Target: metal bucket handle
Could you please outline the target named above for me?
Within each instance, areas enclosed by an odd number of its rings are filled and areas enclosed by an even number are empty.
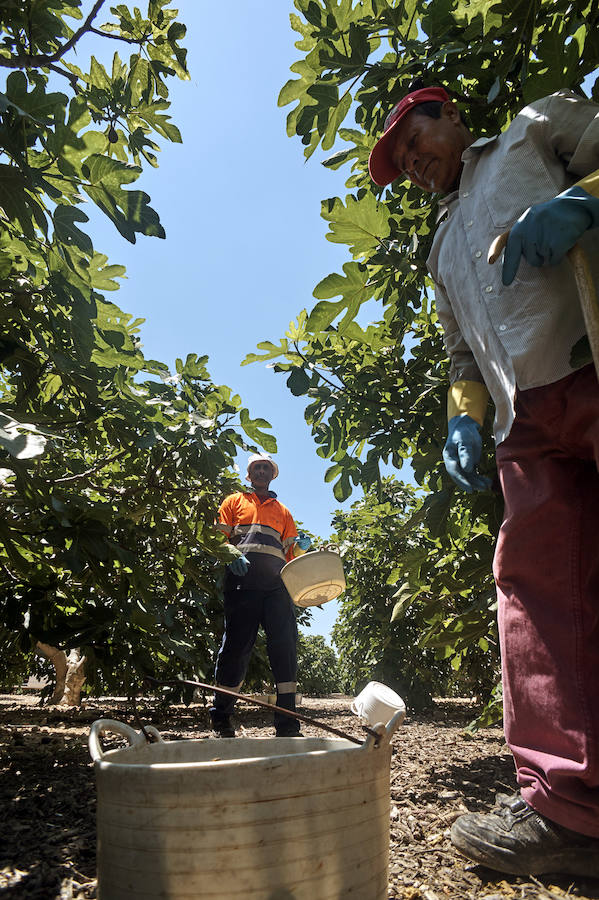
[[[107,719],[100,719],[93,722],[90,731],[88,745],[91,757],[94,762],[104,758],[104,752],[100,744],[100,738],[102,734],[109,732],[117,734],[127,739],[131,747],[139,747],[147,745],[147,739],[142,730],[138,732],[126,724],[115,720]],[[152,735],[153,740],[160,742],[163,740],[157,729],[151,725],[147,725],[144,730]]]

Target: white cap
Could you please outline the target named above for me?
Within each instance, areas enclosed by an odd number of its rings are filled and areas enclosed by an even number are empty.
[[[258,453],[250,456],[248,460],[246,480],[250,480],[250,469],[253,463],[264,461],[268,462],[271,464],[273,471],[273,479],[277,477],[279,473],[278,466],[268,453]]]

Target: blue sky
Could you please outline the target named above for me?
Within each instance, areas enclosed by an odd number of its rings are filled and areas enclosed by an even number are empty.
[[[120,291],[110,296],[124,311],[147,319],[140,332],[145,355],[172,364],[189,353],[208,354],[212,379],[237,391],[252,415],[264,417],[271,423],[278,442],[279,477],[272,486],[297,520],[322,537],[329,536],[332,511],[340,506],[322,476],[330,463],[318,457],[303,416],[304,402],[292,396],[285,385],[285,377],[258,363],[240,368],[241,360],[263,340],[277,341],[300,310],[313,306],[312,289],[325,275],[338,270],[348,257],[346,248],[325,240],[327,225],[320,217],[320,201],[329,196],[346,196],[344,170],[333,172],[319,164],[325,154],[315,154],[306,164],[300,139],[286,137],[286,117],[291,107],[277,107],[278,90],[293,76],[288,67],[303,55],[293,45],[298,36],[290,27],[289,14],[295,11],[291,0],[230,0],[226,7],[189,0],[178,0],[179,18],[187,27],[189,82],[170,80],[171,117],[182,133],[183,144],[164,144],[157,170],[149,168],[136,185],[146,190],[166,230],[166,240],[140,237],[134,246],[122,239],[107,219],[87,207],[95,248],[128,268]],[[116,49],[126,59],[129,47],[89,36],[79,45],[80,64],[92,53],[106,63]],[[333,601],[314,613],[313,632],[328,636],[338,607]],[[239,461],[245,473],[245,455]]]

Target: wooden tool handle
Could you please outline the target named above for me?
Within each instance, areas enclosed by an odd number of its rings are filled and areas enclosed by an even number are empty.
[[[592,276],[584,253],[580,247],[576,245],[567,253],[568,258],[573,269],[587,334],[596,371],[599,379],[599,304]],[[487,257],[489,265],[495,263],[505,248],[510,234],[509,229],[493,240],[489,248]]]
[[[595,287],[585,254],[579,246],[575,245],[567,254],[574,271],[575,278],[587,334],[596,371],[599,378],[599,307]]]
[[[494,264],[505,248],[510,234],[510,229],[494,239],[489,248],[487,258],[489,264]]]

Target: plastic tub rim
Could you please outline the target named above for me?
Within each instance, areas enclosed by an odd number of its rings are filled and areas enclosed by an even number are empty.
[[[315,759],[332,752],[337,753],[350,751],[361,752],[370,752],[372,748],[369,742],[357,745],[339,738],[339,743],[346,746],[293,753],[280,753],[273,755],[232,758],[222,758],[191,762],[153,763],[148,761],[139,763],[113,762],[109,757],[114,754],[131,753],[144,748],[138,747],[125,747],[106,751],[103,757],[94,761],[94,766],[105,769],[116,770],[133,768],[137,769],[148,768],[154,772],[173,773],[179,771],[183,772],[191,769],[200,770],[223,766],[239,768],[248,768],[254,766],[261,766],[270,761],[277,762],[292,759]],[[174,743],[192,743],[192,741],[164,741],[165,744]],[[238,741],[238,738],[219,739],[219,743],[224,740]],[[205,739],[197,739],[198,743],[205,744]],[[279,740],[275,738],[265,738],[260,740]]]

